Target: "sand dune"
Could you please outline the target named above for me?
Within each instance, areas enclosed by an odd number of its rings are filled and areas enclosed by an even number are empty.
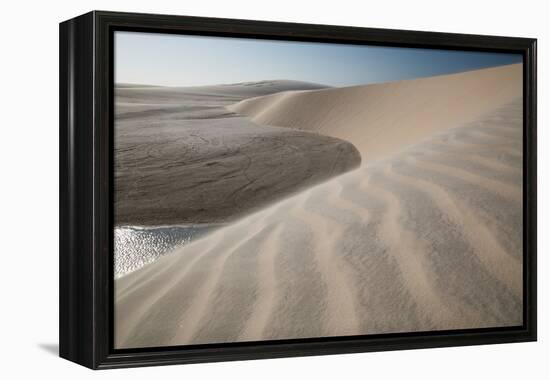
[[[319,133],[352,142],[360,151],[364,162],[382,158],[429,137],[434,133],[475,121],[489,110],[511,101],[522,92],[522,64],[510,65],[449,75],[361,86],[304,91],[287,91],[243,100],[237,104],[226,106],[229,110],[249,117],[257,124],[295,128]]]
[[[443,77],[356,88],[284,93],[243,102],[234,109],[252,116],[257,123],[314,130],[354,142],[363,154],[373,158],[384,157],[298,193],[216,231],[116,281],[115,345],[120,348],[400,332],[518,325],[522,323],[522,135],[521,70],[517,65]],[[338,102],[335,107],[326,107],[325,98]]]
[[[274,80],[270,81],[251,82],[222,85],[183,87],[148,86],[133,84],[119,84],[115,87],[116,105],[116,113],[118,118],[129,112],[134,112],[138,110],[159,109],[170,110],[172,105],[174,111],[191,108],[194,103],[203,110],[208,103],[213,102],[210,106],[218,106],[222,104],[230,104],[243,99],[276,93],[284,91],[321,89],[327,87],[323,85],[306,82],[286,80]]]

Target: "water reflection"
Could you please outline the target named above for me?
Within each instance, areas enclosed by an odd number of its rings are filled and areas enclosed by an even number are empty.
[[[115,279],[123,275],[138,269],[147,264],[152,262],[161,256],[168,253],[177,247],[188,243],[201,237],[219,227],[216,225],[196,225],[192,226],[178,226],[144,227],[125,226],[115,228],[114,246],[115,254]]]

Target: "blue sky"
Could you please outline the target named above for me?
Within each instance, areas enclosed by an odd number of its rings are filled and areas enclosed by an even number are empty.
[[[278,79],[300,80],[334,86],[347,86],[382,82],[438,75],[522,62],[520,54],[512,54],[383,47],[335,44],[194,36],[131,32],[115,32],[115,82],[176,86],[206,85]]]

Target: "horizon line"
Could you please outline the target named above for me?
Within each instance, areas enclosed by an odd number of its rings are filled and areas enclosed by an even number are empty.
[[[494,69],[500,67],[519,65],[523,65],[523,61],[518,63],[509,63],[479,68],[470,69],[448,73],[439,74],[414,77],[413,78],[401,79],[386,81],[375,81],[366,83],[341,86],[333,86],[315,82],[293,79],[269,79],[253,80],[227,83],[207,84],[202,85],[198,84],[194,85],[164,85],[129,82],[114,82],[114,87],[121,86],[121,85],[134,87],[138,88],[143,87],[179,88],[208,87],[231,86],[242,85],[246,83],[278,82],[286,81],[291,82],[298,82],[316,85],[328,88],[341,88],[372,85],[377,84],[390,83],[414,80],[426,78],[430,78],[455,75],[469,72]]]

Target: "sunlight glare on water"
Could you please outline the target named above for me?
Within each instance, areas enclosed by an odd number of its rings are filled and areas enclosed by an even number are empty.
[[[115,260],[115,278],[118,278],[141,267],[154,261],[161,256],[170,252],[179,246],[185,245],[198,238],[215,229],[217,226],[208,225],[206,226],[173,226],[151,227],[122,226],[115,228],[114,240]]]

